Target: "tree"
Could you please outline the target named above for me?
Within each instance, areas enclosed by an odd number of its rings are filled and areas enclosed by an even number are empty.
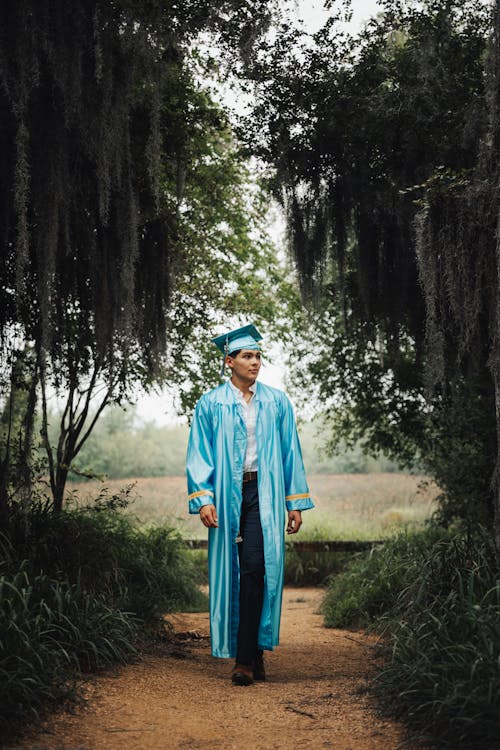
[[[500,553],[500,227],[500,119],[500,4],[497,0],[495,7],[494,22],[488,58],[486,99],[487,113],[476,165],[469,173],[437,171],[427,183],[416,219],[417,239],[417,253],[421,281],[426,303],[426,342],[428,354],[428,379],[430,387],[437,391],[450,383],[455,387],[459,378],[469,380],[487,375],[493,388],[494,398],[488,401],[491,431],[496,437],[490,447],[490,470],[487,475],[493,496],[493,510],[496,545]],[[451,406],[456,408],[458,398],[451,392]]]
[[[212,102],[206,92],[192,90],[187,127],[192,134],[186,159],[183,195],[180,201],[173,288],[167,322],[168,348],[157,383],[178,389],[177,406],[182,413],[190,413],[201,392],[219,382],[220,361],[210,341],[209,331],[241,323],[249,319],[265,323],[268,335],[283,341],[292,339],[294,329],[301,325],[302,315],[296,287],[276,258],[275,249],[267,236],[265,227],[268,211],[264,193],[252,178],[235,149],[230,128],[220,108]],[[81,353],[75,355],[69,339],[57,373],[50,379],[60,385],[66,404],[58,418],[56,445],[52,447],[50,406],[46,397],[47,384],[42,373],[42,433],[49,461],[50,481],[56,509],[62,507],[66,481],[84,444],[107,404],[126,402],[132,383],[152,383],[142,350],[133,351],[127,341],[120,345],[113,363],[118,377],[113,381],[111,372],[101,379],[107,362],[94,361],[93,338],[89,335],[87,349],[89,362],[83,362]],[[126,346],[126,369],[114,365]]]
[[[14,487],[23,508],[29,506],[32,482],[31,455],[35,425],[36,389],[38,378],[37,365],[33,350],[28,347],[22,351],[12,353],[11,361],[7,363],[4,375],[8,375],[8,382],[2,382],[2,392],[7,393],[0,417],[0,528],[7,528],[9,520],[8,515],[9,489]]]
[[[147,4],[124,0],[82,0],[72,3],[25,0],[7,1],[0,8],[1,47],[0,52],[0,141],[6,161],[0,177],[3,210],[0,219],[2,282],[0,286],[0,336],[3,363],[11,356],[14,339],[35,348],[33,375],[40,380],[45,405],[47,387],[68,388],[69,395],[59,445],[50,469],[55,508],[60,507],[67,468],[88,431],[89,403],[97,387],[106,384],[98,412],[108,401],[121,399],[133,381],[148,384],[162,375],[167,354],[167,321],[176,275],[181,273],[179,232],[181,205],[185,185],[186,157],[191,144],[190,115],[194,88],[188,52],[200,31],[211,32],[228,54],[248,54],[254,40],[268,26],[274,2],[198,1],[174,5],[156,0]]]
[[[431,390],[430,372],[437,362],[424,330],[431,303],[435,309],[447,304],[447,277],[442,276],[442,286],[422,291],[414,223],[429,184],[452,176],[460,181],[474,168],[486,123],[485,64],[491,20],[490,6],[452,0],[406,3],[388,0],[381,15],[371,21],[355,40],[339,32],[333,19],[316,37],[314,46],[297,49],[296,36],[284,33],[255,67],[254,74],[260,99],[247,128],[247,146],[274,168],[270,185],[286,211],[291,248],[302,282],[303,297],[315,313],[310,370],[323,403],[333,417],[338,439],[363,436],[367,450],[381,450],[406,463],[414,456],[437,478],[447,495],[442,504],[443,515],[491,520],[494,499],[489,485],[495,430],[492,383],[485,366],[488,346],[485,319],[480,323],[481,333],[457,363],[455,337],[445,330],[447,366],[438,390]]]

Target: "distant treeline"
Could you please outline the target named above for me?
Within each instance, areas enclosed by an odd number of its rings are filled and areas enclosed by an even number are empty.
[[[110,478],[122,478],[144,476],[181,476],[185,470],[185,457],[189,429],[187,425],[160,426],[154,423],[141,420],[136,409],[132,408],[125,411],[119,408],[111,408],[101,418],[91,436],[78,456],[74,468],[84,474],[105,475]],[[317,424],[311,422],[300,425],[299,429],[306,468],[309,473],[345,473],[396,472],[400,470],[396,464],[383,456],[375,458],[364,454],[360,445],[345,451],[338,455],[329,456],[325,447],[327,437]],[[76,472],[70,475],[71,479],[81,478]],[[56,423],[55,415],[52,421]]]

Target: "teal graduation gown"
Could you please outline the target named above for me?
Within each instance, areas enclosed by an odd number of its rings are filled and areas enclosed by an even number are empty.
[[[239,617],[239,563],[237,545],[242,498],[242,478],[247,439],[243,410],[228,382],[203,395],[195,408],[188,445],[186,469],[188,486],[189,513],[197,514],[203,505],[212,503],[216,506],[219,526],[209,529],[208,555],[210,600],[210,622],[212,655],[228,659],[236,654]],[[305,474],[293,410],[290,401],[284,392],[257,382],[255,394],[259,505],[264,544],[265,574],[264,600],[258,636],[259,648],[271,650],[278,645],[284,572],[284,550],[285,510],[305,510],[313,507]]]

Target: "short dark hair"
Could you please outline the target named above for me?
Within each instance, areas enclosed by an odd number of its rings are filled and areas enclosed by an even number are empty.
[[[241,347],[240,349],[238,349],[228,353],[228,356],[235,357],[242,351]]]

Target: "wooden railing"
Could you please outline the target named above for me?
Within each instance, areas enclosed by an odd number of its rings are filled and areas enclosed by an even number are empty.
[[[309,551],[348,552],[352,552],[368,550],[373,547],[384,543],[384,540],[362,541],[346,541],[342,540],[324,541],[313,540],[297,541],[285,540],[290,544],[298,551]],[[209,542],[205,539],[192,540],[185,540],[185,544],[192,549],[207,549]]]

